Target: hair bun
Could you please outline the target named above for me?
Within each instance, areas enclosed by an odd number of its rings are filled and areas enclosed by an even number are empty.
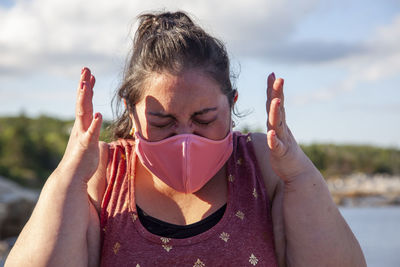
[[[139,16],[138,38],[141,39],[144,37],[147,37],[159,34],[165,31],[171,30],[175,28],[183,28],[188,29],[194,27],[195,25],[191,19],[184,13],[179,11],[174,13],[168,12],[163,13],[147,14],[143,14]]]

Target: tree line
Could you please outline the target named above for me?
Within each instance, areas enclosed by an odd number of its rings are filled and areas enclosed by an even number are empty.
[[[51,173],[57,166],[63,155],[73,124],[73,120],[63,120],[46,116],[42,116],[35,118],[30,118],[22,114],[16,117],[0,117],[0,176],[13,180],[24,186],[34,188],[40,188]],[[382,173],[392,175],[400,175],[400,150],[396,148],[386,148],[363,145],[314,144],[300,146],[326,178],[334,176],[344,176],[356,172],[371,174]],[[107,142],[111,141],[109,128],[110,122],[104,122],[100,139]],[[252,129],[241,129],[246,132]]]

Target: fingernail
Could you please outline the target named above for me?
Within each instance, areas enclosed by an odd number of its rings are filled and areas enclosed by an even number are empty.
[[[281,100],[279,98],[277,101],[278,106],[280,106],[281,102]]]
[[[97,119],[99,118],[99,113],[95,113],[95,114],[94,118]]]
[[[273,78],[274,79],[275,79],[275,75],[273,71],[271,74]]]

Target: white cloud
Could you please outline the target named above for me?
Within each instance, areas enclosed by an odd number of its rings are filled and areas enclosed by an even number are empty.
[[[187,11],[195,17],[207,29],[227,42],[234,54],[254,56],[261,51],[265,51],[278,42],[286,39],[294,29],[297,21],[307,14],[317,2],[316,0],[296,1],[253,0],[249,1],[203,1],[199,0],[191,1],[178,0],[162,1],[126,1],[88,0],[84,1],[74,0],[65,1],[61,0],[19,0],[10,8],[0,8],[0,76],[21,75],[21,73],[48,72],[56,73],[63,76],[75,74],[78,69],[83,65],[89,64],[97,69],[97,73],[111,72],[120,68],[130,45],[130,28],[136,16],[144,11],[166,9],[171,10],[182,9]]]
[[[344,70],[348,74],[342,79],[340,79],[335,83],[323,88],[320,88],[312,94],[296,97],[295,103],[303,105],[315,101],[324,101],[331,100],[344,92],[354,90],[361,84],[381,81],[400,76],[400,15],[397,15],[390,24],[375,29],[368,40],[359,45],[360,49],[354,53],[350,53],[349,55],[330,61],[328,66],[331,67]],[[327,67],[326,65],[320,67]]]

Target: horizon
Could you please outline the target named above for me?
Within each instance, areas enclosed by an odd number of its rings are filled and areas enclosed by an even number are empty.
[[[170,10],[184,10],[208,32],[225,43],[231,60],[233,72],[239,75],[235,83],[239,91],[238,108],[242,112],[253,111],[238,122],[238,128],[248,125],[251,129],[266,129],[265,94],[267,75],[272,72],[285,79],[285,105],[289,127],[300,144],[322,143],[343,144],[356,144],[400,148],[400,64],[400,2],[393,0],[378,1],[366,0],[345,1],[307,0],[300,3],[291,1],[254,0],[247,3],[221,1],[217,3],[210,1],[171,1],[143,3],[139,1],[84,1],[24,0],[0,2],[0,97],[0,117],[17,116],[24,111],[28,117],[43,115],[63,119],[74,118],[75,93],[81,68],[88,65],[96,76],[94,111],[101,112],[106,120],[112,120],[111,99],[120,82],[125,61],[136,25],[135,17],[144,11],[165,9]]]
[[[311,145],[333,146],[344,147],[342,146],[359,147],[372,147],[382,149],[392,149],[400,151],[400,147],[388,145],[389,146],[376,144],[367,143],[345,142],[339,143],[341,142],[318,142],[312,141],[314,142],[297,142],[301,146],[313,146]],[[55,119],[67,123],[73,123],[75,118],[71,117],[63,117],[53,116],[50,114],[37,114],[33,116],[22,112],[18,114],[9,115],[5,114],[6,115],[0,115],[0,119],[15,118],[19,118],[24,117],[32,120],[36,120],[42,117],[50,119]],[[249,130],[253,133],[256,132],[262,132],[261,129],[253,128],[249,128],[248,125],[241,125],[241,127],[237,127],[233,128],[233,131],[237,131],[241,132]],[[105,126],[104,124],[112,124],[114,120],[103,119],[103,127]],[[106,129],[104,128],[101,130],[103,131]]]

